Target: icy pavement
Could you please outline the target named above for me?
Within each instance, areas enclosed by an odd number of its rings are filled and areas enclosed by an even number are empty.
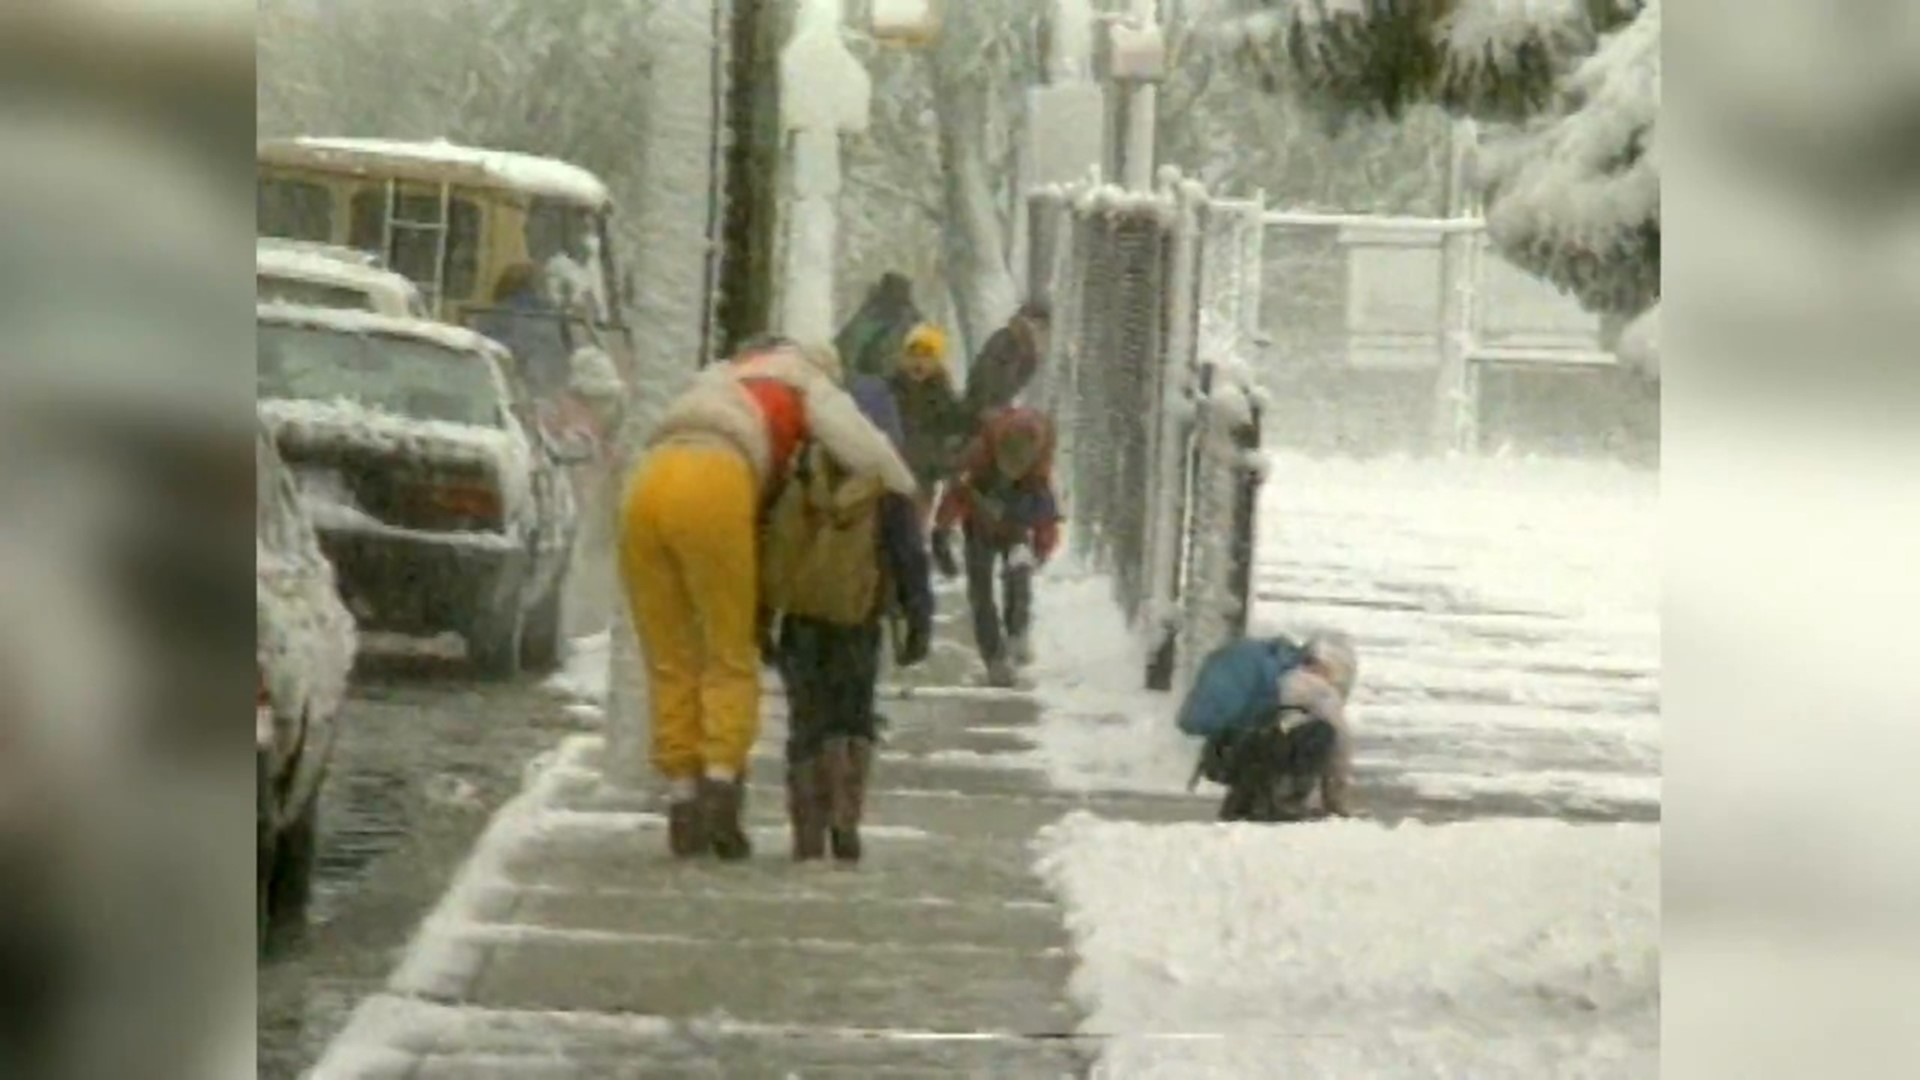
[[[574,735],[532,767],[525,791],[501,810],[381,991],[363,1001],[311,1075],[318,1078],[937,1076],[1057,1077],[1083,1075],[1086,1062],[1065,988],[1073,962],[1058,906],[1031,866],[1030,838],[1077,806],[1112,815],[1177,820],[1194,816],[1188,806],[1062,795],[1025,758],[1037,712],[1026,695],[929,688],[882,705],[891,723],[873,778],[867,859],[854,871],[788,861],[779,753],[783,702],[775,695],[752,768],[749,814],[757,855],[745,865],[675,862],[665,854],[664,820],[647,799],[603,783],[604,739]],[[596,697],[591,643],[564,684]],[[940,667],[962,670],[965,650],[947,647]]]

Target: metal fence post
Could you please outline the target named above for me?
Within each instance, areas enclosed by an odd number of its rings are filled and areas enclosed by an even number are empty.
[[[1197,276],[1199,209],[1205,198],[1196,187],[1179,182],[1176,175],[1173,187],[1174,214],[1169,229],[1171,247],[1166,287],[1161,294],[1161,307],[1165,321],[1165,343],[1151,426],[1152,475],[1147,491],[1151,528],[1145,553],[1148,564],[1148,616],[1159,639],[1149,656],[1146,674],[1147,689],[1172,690],[1179,648],[1183,568],[1188,547],[1189,458],[1193,434],[1194,377],[1196,369],[1195,299]]]

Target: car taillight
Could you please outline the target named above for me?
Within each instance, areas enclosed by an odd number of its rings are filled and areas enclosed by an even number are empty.
[[[462,528],[493,527],[498,525],[504,515],[500,493],[490,485],[443,482],[423,485],[415,491],[416,503],[437,526]]]

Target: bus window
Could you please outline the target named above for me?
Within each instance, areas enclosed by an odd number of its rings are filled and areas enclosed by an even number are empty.
[[[326,186],[314,182],[268,177],[261,177],[257,184],[257,230],[261,235],[326,243],[332,240],[332,194]]]
[[[480,233],[480,210],[469,200],[455,197],[449,201],[443,288],[445,298],[462,299],[474,295],[478,272]],[[435,285],[434,258],[440,240],[432,229],[399,227],[392,230],[392,250],[385,253],[388,266],[429,291]],[[386,212],[386,192],[383,187],[359,191],[352,199],[349,244],[363,250],[380,251]],[[439,196],[426,194],[400,194],[395,203],[397,218],[404,222],[435,223],[439,216]]]
[[[587,238],[594,225],[592,213],[573,205],[535,196],[530,203],[526,219],[525,242],[530,259],[537,265],[544,265],[556,255],[564,255],[576,261],[583,258],[587,249]]]

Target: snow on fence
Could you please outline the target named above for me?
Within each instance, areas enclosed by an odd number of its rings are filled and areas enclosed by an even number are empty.
[[[1118,605],[1151,645],[1145,681],[1157,690],[1185,682],[1196,659],[1244,630],[1253,546],[1254,507],[1260,476],[1260,400],[1250,376],[1257,324],[1262,236],[1260,203],[1212,199],[1200,186],[1167,174],[1157,192],[1143,194],[1096,186],[1042,189],[1029,196],[1033,292],[1053,303],[1053,335],[1037,398],[1054,416],[1060,433],[1061,489],[1074,554],[1111,576]]]

